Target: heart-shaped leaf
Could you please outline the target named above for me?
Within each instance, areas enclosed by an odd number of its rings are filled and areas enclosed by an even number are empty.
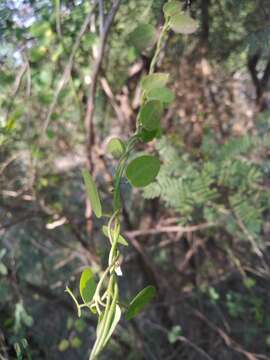
[[[117,243],[118,242],[120,244],[125,245],[123,246],[127,246],[129,245],[127,241],[125,240],[123,236],[119,234],[118,239]],[[102,228],[103,234],[107,237],[109,237],[108,228],[107,226],[103,226]]]
[[[98,191],[92,177],[88,171],[87,169],[83,169],[82,172],[83,177],[86,189],[87,194],[89,199],[94,213],[95,213],[96,217],[100,218],[102,215],[102,209],[100,200],[99,196]]]
[[[160,162],[158,158],[154,156],[150,155],[145,155],[138,157],[131,161],[128,165],[126,171],[126,175],[129,180],[134,187],[144,187],[154,181],[159,171],[160,167]]]
[[[95,283],[93,271],[92,272],[91,268],[85,268],[82,273],[81,275],[80,282],[80,293],[84,303],[89,303],[92,299],[94,295],[96,288],[96,283]]]
[[[144,307],[152,300],[156,293],[155,287],[151,286],[147,286],[147,287],[140,291],[131,302],[126,312],[125,316],[127,320],[130,320],[143,310]]]
[[[130,43],[133,45],[140,51],[150,48],[155,44],[157,37],[156,31],[154,27],[150,24],[148,24],[142,23],[137,26],[134,31],[131,32],[129,36]]]
[[[195,32],[198,28],[198,22],[187,15],[183,14],[176,14],[171,17],[171,18],[169,22],[169,25],[172,30],[176,33],[183,34],[191,34]]]
[[[174,93],[169,89],[165,87],[161,87],[159,88],[154,88],[150,90],[147,94],[147,98],[150,100],[156,100],[167,104],[171,103],[174,99]]]
[[[181,3],[178,1],[169,1],[171,2],[167,2],[163,7],[163,10],[165,17],[169,17],[181,12]]]
[[[163,109],[161,102],[155,100],[145,103],[142,107],[139,115],[139,119],[144,128],[145,128],[150,131],[155,130],[160,127],[160,117],[162,113]]]
[[[109,143],[108,143],[106,148],[106,152],[110,154],[115,158],[117,159],[121,157],[125,150],[125,146],[124,142],[120,139],[115,137],[115,138],[110,139]]]
[[[166,85],[169,79],[169,74],[165,73],[156,73],[145,76],[143,79],[142,78],[141,85],[142,89],[146,92],[148,92],[153,89],[162,87]]]

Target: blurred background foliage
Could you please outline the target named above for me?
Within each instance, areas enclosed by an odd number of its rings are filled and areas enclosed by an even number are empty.
[[[270,227],[269,208],[270,143],[269,138],[270,104],[269,86],[270,68],[270,5],[268,0],[194,0],[182,2],[184,7],[201,24],[197,33],[188,37],[169,33],[163,46],[157,69],[170,73],[170,86],[176,96],[174,102],[163,116],[160,139],[141,146],[159,154],[163,166],[156,180],[142,192],[132,191],[128,183],[123,182],[125,236],[131,243],[124,253],[121,289],[124,298],[129,299],[144,285],[153,284],[159,289],[155,302],[137,319],[129,323],[122,322],[102,359],[190,359],[270,359],[269,241]],[[102,223],[95,219],[92,233],[87,232],[85,216],[85,195],[80,171],[87,159],[84,117],[105,18],[113,4],[113,0],[100,0],[89,18],[89,12],[96,1],[86,0],[0,0],[0,329],[0,359],[86,359],[94,340],[95,320],[88,312],[78,319],[72,303],[64,292],[67,283],[76,289],[80,272],[87,265],[92,265],[96,274],[100,272],[108,251],[105,238],[100,230]],[[133,44],[130,35],[139,23],[153,24],[158,32],[163,22],[162,13],[163,0],[122,0],[109,34],[98,76],[94,117],[95,140],[92,147],[93,172],[104,202],[108,205],[114,162],[105,152],[106,143],[111,135],[119,135],[125,140],[133,129],[140,102],[140,79],[148,70],[153,52],[152,48],[140,52]]]

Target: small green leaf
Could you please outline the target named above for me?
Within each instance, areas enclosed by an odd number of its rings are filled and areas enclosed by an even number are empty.
[[[119,305],[116,305],[114,316],[111,324],[110,329],[106,337],[104,342],[104,346],[106,346],[107,343],[110,339],[116,327],[120,320],[121,316],[121,309]]]
[[[143,128],[140,132],[139,134],[139,138],[145,143],[147,143],[151,141],[156,138],[159,138],[161,134],[161,128],[159,127],[158,129],[151,131],[148,130]]]
[[[250,289],[256,285],[256,280],[252,278],[248,277],[244,279],[244,283],[243,281],[245,287],[249,289]]]
[[[175,0],[168,2],[163,6],[163,10],[165,17],[169,17],[181,12],[181,3],[178,1],[173,1]]]
[[[0,263],[0,275],[3,275],[4,276],[8,274],[8,270],[6,266],[1,262]]]
[[[181,326],[177,325],[175,326],[173,326],[171,330],[168,334],[168,339],[171,344],[174,344],[177,340],[178,337],[181,336],[182,330]]]
[[[97,188],[94,182],[92,177],[89,173],[87,169],[83,169],[82,172],[83,177],[86,188],[86,191],[92,207],[94,214],[95,212],[96,217],[100,218],[102,215],[102,209],[100,200]]]
[[[93,271],[92,272],[91,268],[85,268],[81,275],[80,282],[80,293],[84,303],[89,303],[92,299],[95,292],[96,287],[96,283],[95,283]]]
[[[121,139],[117,138],[111,138],[106,148],[106,152],[107,152],[113,156],[113,157],[117,159],[121,157],[125,150],[125,145],[123,141]]]
[[[146,305],[152,300],[156,293],[155,287],[151,286],[147,286],[137,294],[133,300],[131,302],[125,315],[126,319],[129,320],[136,316],[139,312],[141,312]]]
[[[142,89],[146,92],[148,92],[153,89],[156,88],[164,87],[167,83],[169,79],[169,74],[165,73],[155,73],[146,76],[142,78],[141,85]]]
[[[77,331],[81,333],[82,332],[83,332],[86,326],[86,325],[85,321],[81,319],[77,319],[74,324]]]
[[[70,344],[71,342],[71,347],[76,349],[80,347],[82,343],[81,339],[78,337],[76,336],[72,338]]]
[[[163,109],[161,102],[155,100],[147,102],[143,105],[139,114],[139,119],[144,128],[145,128],[150,131],[155,130],[160,127],[160,117],[162,113]]]
[[[153,182],[157,175],[159,171],[160,167],[160,162],[158,158],[154,156],[150,155],[144,155],[139,157],[138,157],[131,161],[128,165],[126,171],[126,175],[128,179],[134,187],[144,187]]]
[[[156,31],[154,27],[150,24],[140,23],[136,28],[136,29],[129,34],[129,39],[131,44],[133,45],[140,51],[150,48],[155,44],[157,37]]]
[[[169,89],[165,87],[161,87],[159,88],[155,88],[150,90],[147,94],[147,98],[150,100],[156,100],[165,103],[171,103],[174,99],[174,93]]]
[[[176,33],[183,34],[191,34],[195,32],[198,28],[198,22],[187,15],[183,14],[177,14],[173,16],[172,16],[169,23],[170,28]]]
[[[58,345],[58,349],[61,353],[62,352],[66,351],[69,347],[69,341],[67,339],[63,339]]]
[[[126,241],[122,235],[119,235],[117,243],[118,242],[120,244],[125,245],[123,246],[127,246],[129,245],[127,241]],[[103,226],[102,228],[103,234],[107,237],[109,237],[108,231],[108,227],[107,226]]]

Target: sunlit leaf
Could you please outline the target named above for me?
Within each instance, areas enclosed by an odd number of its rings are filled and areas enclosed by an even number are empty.
[[[129,320],[131,319],[141,312],[146,305],[153,299],[156,294],[156,289],[152,286],[147,286],[147,287],[140,291],[131,302],[125,315],[126,319]]]
[[[191,34],[195,32],[198,28],[198,22],[187,15],[183,14],[176,14],[171,17],[169,24],[170,28],[176,33],[183,34]]]
[[[95,292],[96,287],[96,283],[95,283],[93,271],[92,272],[91,268],[85,268],[81,275],[80,282],[80,293],[82,298],[85,303],[89,303],[92,299]]]
[[[156,100],[167,104],[171,103],[174,99],[174,93],[169,89],[165,87],[161,87],[159,88],[154,88],[150,90],[147,94],[147,98],[150,100]]]
[[[169,74],[165,73],[155,73],[146,76],[142,78],[141,85],[142,89],[146,92],[148,92],[153,89],[156,88],[164,87],[167,83],[169,79]]]
[[[126,175],[129,180],[134,187],[142,187],[146,186],[152,182],[153,182],[157,175],[159,171],[160,167],[160,162],[158,158],[154,156],[150,155],[144,155],[139,157],[138,157],[131,161],[127,167],[126,171]]]
[[[178,1],[172,1],[165,3],[165,5],[163,6],[163,10],[165,17],[169,17],[181,12],[181,3]]]
[[[112,155],[116,159],[121,157],[125,150],[125,145],[121,139],[117,138],[111,138],[106,148],[106,152],[107,152]]]
[[[102,215],[102,209],[100,200],[99,196],[98,191],[92,177],[89,173],[87,169],[83,169],[82,172],[83,177],[86,188],[86,191],[92,207],[93,211],[98,218],[100,218]]]
[[[162,113],[163,109],[161,102],[155,100],[145,103],[142,107],[139,115],[139,119],[144,128],[145,128],[150,131],[155,130],[160,127],[160,117]]]
[[[58,349],[61,353],[62,352],[66,351],[69,347],[69,341],[67,339],[63,339],[63,341],[62,339],[58,345]]]

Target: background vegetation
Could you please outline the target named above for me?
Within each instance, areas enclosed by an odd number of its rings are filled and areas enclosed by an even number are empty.
[[[128,300],[145,285],[154,285],[158,291],[156,298],[143,314],[130,322],[122,321],[102,359],[150,360],[155,359],[211,359],[215,360],[270,359],[269,239],[270,227],[270,144],[269,139],[270,117],[269,77],[270,73],[270,5],[268,0],[183,0],[183,6],[200,24],[198,31],[190,37],[169,33],[162,48],[157,68],[170,74],[169,87],[175,92],[175,100],[164,114],[159,139],[136,149],[159,154],[162,163],[161,170],[155,182],[141,191],[132,191],[128,182],[123,181],[122,190],[125,207],[123,212],[124,234],[130,245],[124,252],[122,268],[124,275],[120,282],[122,297]],[[163,22],[163,0],[82,1],[62,0],[1,0],[0,5],[0,343],[0,359],[86,359],[95,337],[95,317],[86,312],[78,320],[72,300],[64,292],[66,284],[76,290],[81,270],[89,264],[98,276],[104,266],[109,249],[101,229],[103,222],[92,217],[91,210],[86,200],[81,170],[87,163],[96,180],[104,203],[108,206],[112,191],[108,186],[115,169],[115,162],[106,152],[106,145],[112,135],[128,138],[133,130],[140,103],[140,79],[148,72],[153,53],[151,45],[143,51],[130,35],[139,23],[153,24],[158,32]]]

